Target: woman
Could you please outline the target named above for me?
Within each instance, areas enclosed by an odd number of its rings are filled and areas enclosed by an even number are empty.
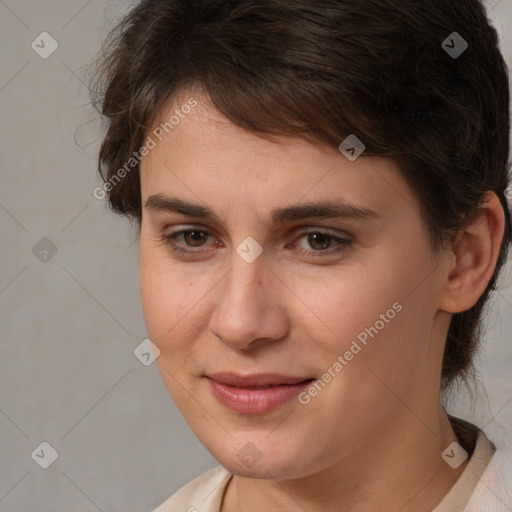
[[[99,73],[102,84],[99,108],[110,124],[99,155],[103,189],[113,210],[135,219],[140,229],[140,285],[144,317],[164,384],[194,434],[221,464],[172,495],[157,511],[399,511],[512,510],[502,454],[479,428],[445,413],[441,394],[469,374],[478,339],[478,323],[507,255],[512,230],[505,195],[508,179],[509,131],[509,84],[495,34],[479,1],[314,0],[151,0],[136,5],[112,34]]]

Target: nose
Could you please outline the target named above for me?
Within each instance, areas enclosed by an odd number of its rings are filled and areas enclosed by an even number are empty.
[[[247,263],[235,253],[233,257],[233,266],[217,288],[216,306],[210,318],[210,331],[224,343],[234,349],[241,350],[253,350],[257,347],[285,338],[289,325],[284,303],[285,291],[282,283],[261,257],[253,263]]]

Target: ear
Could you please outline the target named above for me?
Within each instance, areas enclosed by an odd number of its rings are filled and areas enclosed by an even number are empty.
[[[478,300],[485,290],[494,272],[504,233],[505,220],[503,208],[497,195],[493,191],[488,191],[485,196],[485,201],[465,227],[458,233],[453,242],[450,253],[451,259],[443,289],[440,298],[439,309],[451,313],[463,312],[471,308]]]

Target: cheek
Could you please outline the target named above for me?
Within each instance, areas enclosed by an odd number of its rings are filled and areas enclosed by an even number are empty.
[[[329,282],[324,282],[322,286],[306,286],[298,292],[308,299],[308,303],[315,304],[314,311],[330,331],[323,329],[327,335],[321,336],[312,332],[317,348],[323,349],[321,359],[325,368],[331,367],[339,355],[344,356],[350,366],[360,368],[364,376],[370,367],[391,382],[397,378],[411,373],[427,356],[433,319],[437,310],[435,280],[425,279],[425,275],[432,271],[428,258],[421,254],[407,255],[394,253],[391,249],[384,259],[360,266],[348,272],[340,272]]]
[[[139,260],[139,283],[142,308],[146,326],[150,339],[162,350],[166,341],[170,338],[173,329],[186,314],[192,299],[189,292],[192,288],[180,274],[172,269],[172,262],[163,256],[165,250],[161,247],[153,248],[141,240]]]
[[[144,242],[141,237],[139,260],[139,281],[142,309],[148,336],[161,352],[157,362],[163,364],[174,372],[182,372],[196,366],[194,360],[198,358],[201,333],[207,323],[213,306],[211,293],[215,283],[214,276],[203,275],[200,279],[197,270],[187,269],[172,260],[165,248]]]
[[[378,333],[386,331],[391,323],[395,323],[400,315],[396,310],[400,308],[400,303],[393,308],[393,304],[400,302],[403,296],[401,280],[396,276],[386,279],[382,274],[381,266],[372,266],[366,265],[362,268],[355,265],[337,272],[332,272],[330,276],[324,280],[311,281],[307,279],[302,281],[295,281],[294,292],[315,316],[309,323],[309,328],[316,326],[323,332],[325,336],[315,335],[317,342],[326,348],[330,345],[334,349],[340,351],[360,334],[363,342],[365,335],[365,329],[375,326],[376,321]],[[380,319],[383,314],[385,323]]]

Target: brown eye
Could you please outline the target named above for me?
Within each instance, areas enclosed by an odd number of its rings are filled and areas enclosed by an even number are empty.
[[[187,231],[183,233],[183,237],[186,244],[192,247],[198,247],[204,244],[208,240],[208,236],[205,232],[201,231]]]
[[[212,248],[209,242],[213,241],[212,235],[208,231],[196,229],[185,229],[170,233],[164,234],[162,237],[162,242],[170,248],[173,253],[192,256],[193,255],[203,254],[207,251],[211,252]]]
[[[313,259],[324,258],[330,258],[335,257],[352,245],[352,240],[349,238],[342,238],[330,233],[316,230],[312,230],[302,234],[293,245],[293,247],[297,248],[302,256]]]
[[[323,250],[327,249],[330,245],[333,237],[327,234],[321,233],[310,233],[308,236],[308,243],[313,249],[318,250]]]

